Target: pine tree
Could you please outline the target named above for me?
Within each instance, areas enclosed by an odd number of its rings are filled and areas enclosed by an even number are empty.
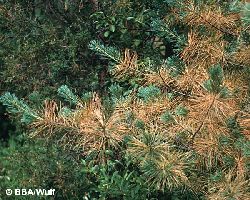
[[[99,58],[108,62],[110,79],[107,87],[108,95],[101,96],[94,92],[85,93],[82,97],[76,95],[65,84],[58,89],[58,93],[70,104],[70,108],[64,107],[54,101],[46,101],[43,109],[34,110],[8,92],[0,99],[8,108],[10,113],[18,113],[31,120],[22,120],[29,124],[32,136],[44,137],[61,142],[62,146],[68,146],[73,149],[83,150],[85,158],[93,155],[94,162],[108,165],[110,159],[127,159],[144,179],[146,184],[150,190],[165,194],[171,193],[173,197],[175,193],[187,191],[195,195],[201,194],[205,199],[248,199],[250,195],[250,182],[249,177],[250,167],[250,130],[250,111],[242,108],[249,104],[249,4],[242,1],[234,1],[230,3],[222,1],[187,1],[163,1],[167,6],[170,12],[164,19],[160,19],[156,16],[152,17],[149,27],[151,34],[165,42],[173,44],[173,55],[165,59],[149,57],[147,52],[139,54],[133,49],[113,47],[96,40],[90,42],[89,47]],[[109,151],[115,152],[112,156]]]

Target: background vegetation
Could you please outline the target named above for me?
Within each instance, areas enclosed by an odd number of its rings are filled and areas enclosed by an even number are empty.
[[[7,188],[56,188],[55,199],[172,199],[189,199],[248,200],[250,195],[250,98],[249,94],[250,78],[250,3],[242,1],[189,0],[185,1],[173,0],[105,0],[101,1],[93,0],[48,0],[1,0],[0,5],[0,96],[0,136],[1,140],[0,153],[0,199],[8,198],[3,191]]]

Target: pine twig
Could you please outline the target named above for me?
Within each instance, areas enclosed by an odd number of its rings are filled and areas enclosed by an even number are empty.
[[[216,97],[215,95],[213,99],[213,100],[206,113],[205,114],[204,118],[200,125],[197,129],[193,134],[190,141],[189,140],[189,144],[193,144],[194,140],[196,136],[199,132],[203,126],[205,122],[205,120],[206,120],[211,109],[215,101]]]

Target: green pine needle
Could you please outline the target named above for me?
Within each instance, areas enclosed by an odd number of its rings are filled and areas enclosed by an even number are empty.
[[[81,102],[77,96],[73,93],[71,89],[69,89],[67,85],[63,85],[59,88],[58,89],[58,94],[62,97],[68,102],[74,105],[81,105]]]
[[[2,104],[8,107],[7,108],[8,112],[12,113],[13,114],[19,114],[23,117],[21,117],[21,122],[28,124],[29,124],[36,120],[41,119],[37,113],[33,110],[23,101],[18,99],[15,95],[8,92],[5,93],[5,94],[0,97],[0,102],[4,103]]]
[[[161,115],[161,121],[165,122],[166,123],[170,123],[174,121],[174,118],[172,114],[168,111],[167,111]]]
[[[138,91],[138,97],[142,99],[146,102],[153,100],[156,98],[160,96],[161,92],[161,91],[158,87],[151,85],[150,86],[144,87],[139,88]]]
[[[89,45],[89,48],[94,51],[101,56],[102,56],[116,62],[117,63],[119,63],[121,59],[121,56],[120,51],[113,47],[107,47],[102,44],[101,43],[100,41],[92,40]]]

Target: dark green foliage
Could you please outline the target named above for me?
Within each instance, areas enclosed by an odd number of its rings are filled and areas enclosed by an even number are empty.
[[[185,45],[185,37],[184,39],[183,35],[179,35],[174,29],[172,29],[165,23],[159,19],[154,19],[151,24],[151,27],[154,32],[155,30],[156,35],[165,39],[166,41],[171,42],[175,44],[175,51],[179,52],[181,48],[182,50],[184,43]]]
[[[135,122],[135,126],[139,129],[140,129],[144,130],[145,128],[145,123],[141,120],[136,120]]]
[[[12,135],[15,131],[15,127],[10,123],[10,119],[9,118],[6,114],[6,109],[4,105],[3,107],[0,103],[0,138],[1,138],[0,140],[7,141],[8,141],[8,140],[11,134]]]
[[[110,95],[116,99],[118,99],[122,97],[124,92],[124,90],[121,86],[117,84],[114,84],[110,86],[109,89]]]
[[[144,200],[168,199],[172,200],[217,199],[222,200],[235,198],[246,199],[250,169],[249,114],[247,107],[249,103],[249,44],[250,4],[237,1],[196,0],[192,1],[166,0],[105,0],[101,1],[91,0],[53,0],[49,1],[35,0],[5,0],[0,6],[0,102],[4,107],[0,116],[6,111],[12,114],[17,136],[5,141],[0,148],[0,190],[7,188],[56,188],[55,199]],[[32,131],[44,139],[31,139],[26,136]],[[0,127],[6,132],[6,121],[1,118]],[[63,99],[66,104],[56,102]],[[3,134],[10,136],[12,131]]]
[[[0,147],[0,180],[1,196],[4,200],[7,196],[2,192],[9,188],[13,189],[18,188],[28,188],[32,189],[41,188],[47,189],[54,188],[56,191],[55,199],[80,199],[78,196],[88,190],[88,185],[85,181],[86,177],[81,174],[81,168],[80,163],[77,163],[76,158],[69,152],[67,152],[53,144],[49,144],[49,146],[44,146],[44,141],[32,141],[28,140],[24,137],[19,136],[17,139],[12,139],[10,140],[7,148]],[[22,196],[21,199],[32,199],[32,197]]]
[[[150,196],[150,192],[145,184],[145,180],[135,170],[131,171],[130,168],[129,163],[124,164],[116,160],[112,161],[112,160],[108,161],[107,165],[95,165],[92,163],[87,164],[83,159],[82,166],[82,172],[85,177],[89,177],[92,182],[92,188],[86,193],[86,197],[90,199],[122,199],[126,200],[133,199],[146,199]]]

